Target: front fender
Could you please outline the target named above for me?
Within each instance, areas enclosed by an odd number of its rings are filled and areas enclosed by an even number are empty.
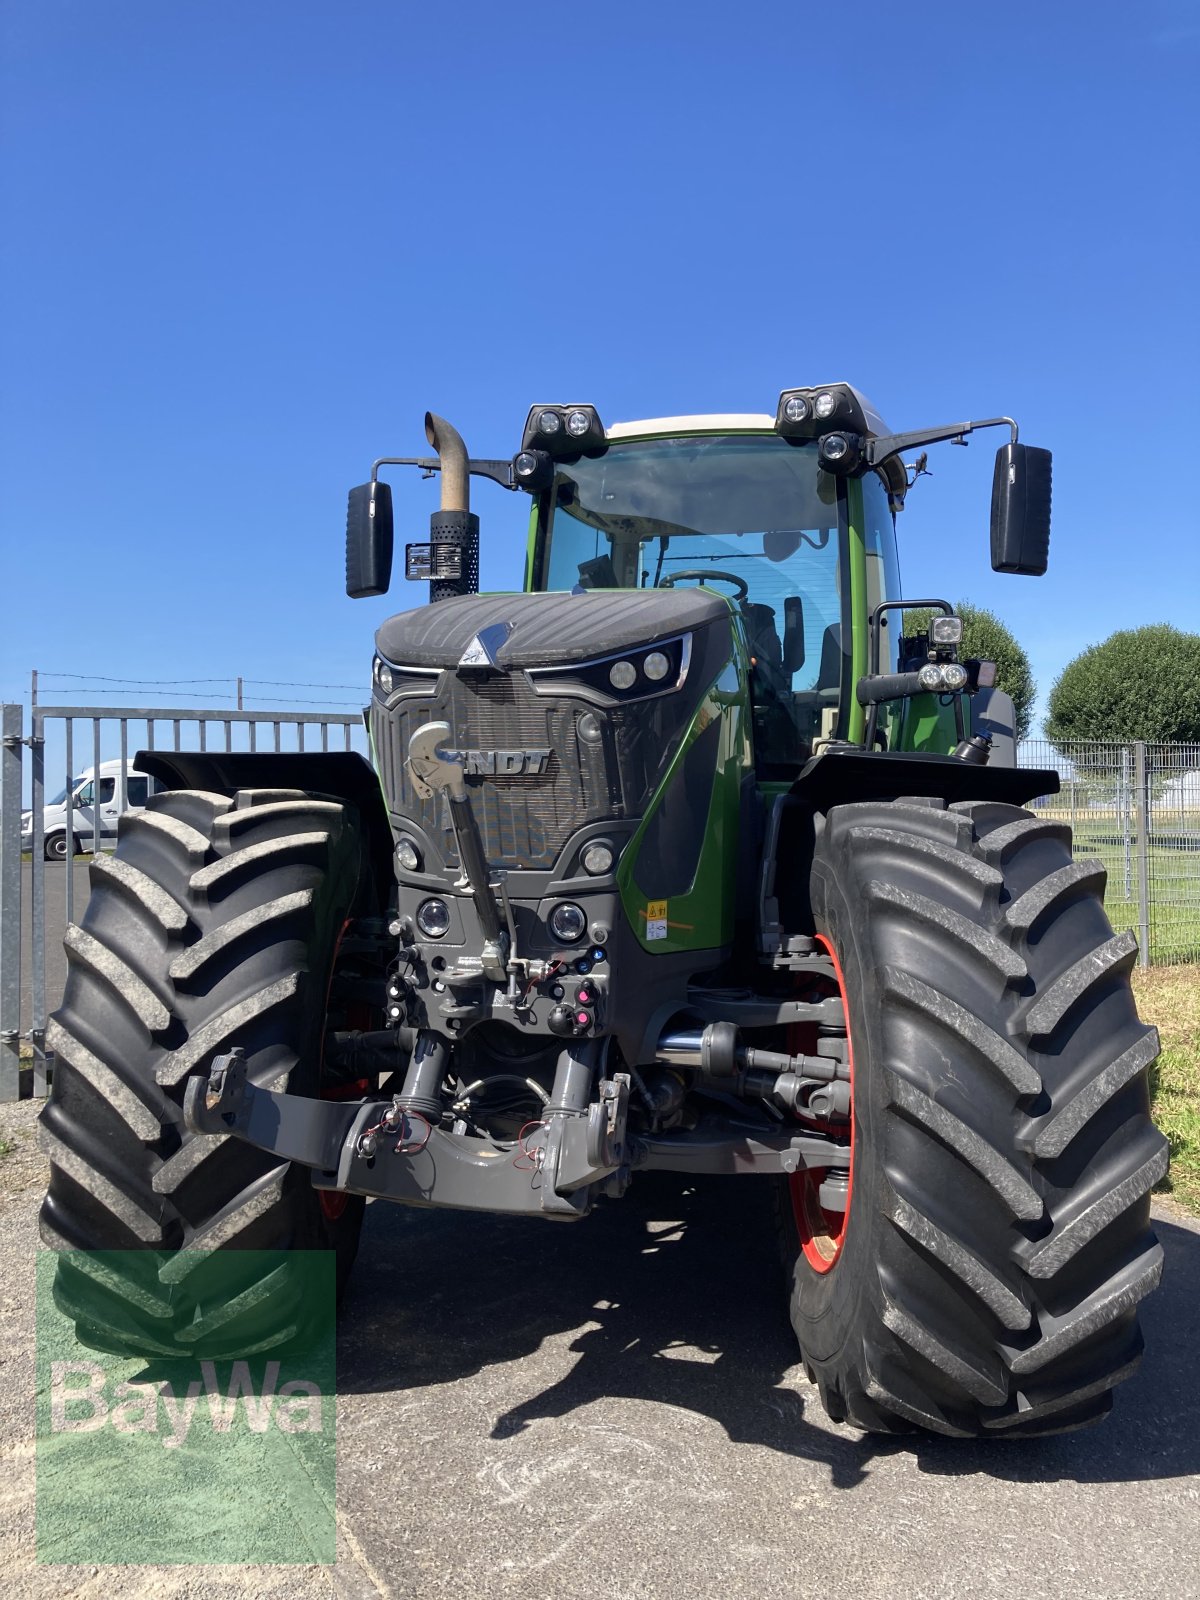
[[[834,805],[861,800],[893,799],[906,794],[943,798],[947,803],[980,799],[1022,806],[1039,797],[1058,793],[1060,786],[1059,774],[1049,769],[978,765],[947,755],[898,751],[870,752],[855,748],[835,746],[812,758],[801,771],[789,793],[810,811],[826,812]]]

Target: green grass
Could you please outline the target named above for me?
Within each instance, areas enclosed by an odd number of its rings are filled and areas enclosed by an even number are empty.
[[[1159,1029],[1163,1052],[1150,1073],[1154,1119],[1171,1144],[1171,1170],[1161,1189],[1183,1207],[1200,1216],[1200,967],[1157,967],[1134,975],[1134,988],[1141,1016]]]

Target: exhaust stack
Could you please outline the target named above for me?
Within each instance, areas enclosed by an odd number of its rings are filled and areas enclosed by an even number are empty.
[[[425,418],[425,435],[441,461],[441,509],[430,517],[432,570],[440,575],[430,579],[430,602],[478,592],[478,547],[479,521],[469,510],[469,464],[466,446],[458,431],[443,418],[427,411]]]

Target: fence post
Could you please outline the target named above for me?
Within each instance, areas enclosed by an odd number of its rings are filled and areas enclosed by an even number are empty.
[[[1136,741],[1134,745],[1135,767],[1135,794],[1138,872],[1139,962],[1144,969],[1150,965],[1149,849],[1150,836],[1148,806],[1148,779],[1145,741]]]
[[[19,704],[2,705],[2,744],[0,748],[0,1102],[18,1100],[20,1091],[21,868],[20,823],[22,789],[23,711]]]
[[[1127,901],[1132,900],[1132,871],[1131,802],[1130,752],[1128,746],[1121,746],[1121,766],[1122,770],[1119,808],[1122,838],[1124,879],[1123,880],[1123,898]]]
[[[40,709],[32,712],[30,741],[31,759],[31,796],[33,823],[30,878],[31,882],[31,1023],[29,1036],[33,1052],[33,1097],[45,1098],[48,1091],[47,1064],[45,1049],[46,1019],[46,988],[45,955],[46,947],[44,822],[45,788],[43,716]],[[70,872],[72,863],[68,861],[65,865]]]

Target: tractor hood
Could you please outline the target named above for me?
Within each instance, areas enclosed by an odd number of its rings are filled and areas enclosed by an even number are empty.
[[[488,642],[490,656],[501,670],[581,661],[670,638],[729,615],[728,601],[704,589],[646,591],[622,590],[589,590],[576,593],[473,594],[441,601],[390,617],[376,633],[378,655],[393,664],[426,667],[455,667],[481,631],[499,626]]]

